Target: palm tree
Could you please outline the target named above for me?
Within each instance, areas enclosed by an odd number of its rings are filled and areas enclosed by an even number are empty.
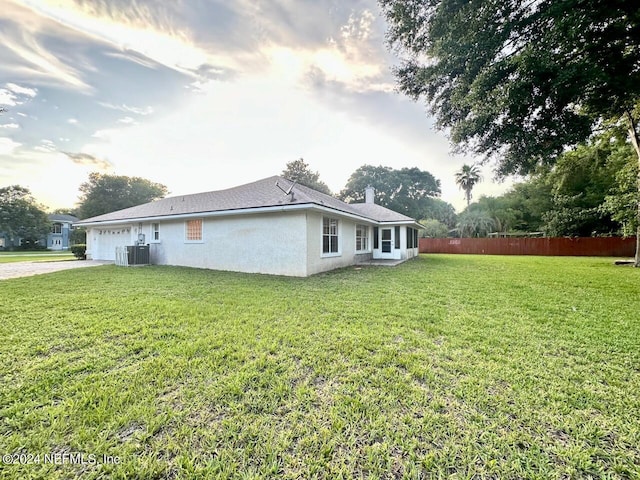
[[[475,185],[482,180],[480,173],[480,167],[476,164],[470,165],[464,164],[461,169],[461,170],[455,173],[456,183],[465,193],[465,195],[467,202],[467,207],[470,203],[471,199],[471,192]]]

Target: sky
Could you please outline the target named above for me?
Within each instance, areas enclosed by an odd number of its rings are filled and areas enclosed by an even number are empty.
[[[461,210],[465,205],[464,194],[455,184],[454,174],[464,164],[478,159],[453,154],[445,133],[436,131],[424,105],[414,102],[396,90],[391,68],[399,62],[385,42],[386,23],[375,0],[177,0],[173,1],[149,0],[0,0],[0,106],[7,110],[0,115],[0,187],[17,184],[29,188],[38,201],[50,209],[75,207],[81,186],[91,172],[144,177],[167,186],[172,196],[228,188],[281,173],[287,162],[302,158],[335,193],[343,189],[351,174],[364,163],[394,168],[415,167],[431,172],[441,182],[442,198]],[[491,164],[483,167],[483,181],[474,190],[474,197],[504,193],[512,183],[494,181]]]

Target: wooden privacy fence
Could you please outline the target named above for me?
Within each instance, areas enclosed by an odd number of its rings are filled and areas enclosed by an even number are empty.
[[[635,253],[636,237],[583,237],[579,238],[559,237],[553,238],[421,238],[419,242],[419,253],[479,254],[496,255],[534,255],[557,256],[594,256],[633,257]]]

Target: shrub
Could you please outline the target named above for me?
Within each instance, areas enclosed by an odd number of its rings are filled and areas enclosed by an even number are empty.
[[[22,239],[20,245],[15,250],[34,251],[42,251],[47,250],[46,245],[42,245],[39,240],[29,239]]]
[[[425,227],[422,231],[422,238],[446,238],[449,233],[449,229],[446,224],[441,222],[436,219],[426,219],[419,222]]]
[[[86,244],[78,244],[71,246],[71,250],[74,255],[77,259],[84,260],[86,259]]]

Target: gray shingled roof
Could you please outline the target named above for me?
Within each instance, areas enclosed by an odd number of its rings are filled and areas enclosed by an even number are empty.
[[[79,219],[76,217],[71,215],[63,214],[48,214],[48,219],[53,222],[77,222]]]
[[[379,222],[397,222],[416,221],[412,218],[404,215],[379,205],[371,203],[359,203],[355,204],[350,204],[351,209],[358,213],[360,215],[369,218],[374,219]]]
[[[233,211],[278,206],[313,204],[366,218],[378,222],[401,222],[414,221],[414,219],[375,204],[349,204],[305,186],[296,184],[292,189],[293,196],[285,194],[278,185],[287,191],[294,182],[279,176],[273,176],[247,184],[223,190],[166,198],[141,205],[82,220],[76,224],[107,222],[200,213]]]

